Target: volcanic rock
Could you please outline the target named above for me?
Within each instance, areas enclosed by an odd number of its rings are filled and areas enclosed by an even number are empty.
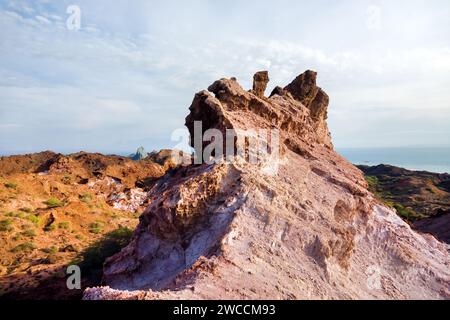
[[[285,88],[288,94],[276,94],[265,100],[245,90],[233,79],[221,79],[195,95],[185,124],[193,135],[195,121],[203,121],[202,131],[213,128],[222,132],[254,129],[279,130],[280,151],[277,157],[256,164],[246,161],[237,153],[227,161],[183,167],[168,173],[155,184],[149,193],[149,206],[143,214],[130,244],[119,253],[108,259],[104,266],[104,287],[86,289],[84,299],[385,299],[449,299],[450,260],[446,245],[433,237],[415,232],[390,208],[384,205],[369,192],[362,172],[334,151],[326,123],[328,97],[316,84],[316,72],[306,71]]]
[[[268,72],[266,71],[258,71],[260,72],[256,72],[253,78],[253,93],[257,96],[261,98],[263,97],[269,80]]]
[[[269,97],[271,97],[275,95],[279,95],[282,96],[288,93],[287,92],[287,91],[282,88],[283,87],[277,86],[276,86],[271,93]]]
[[[295,78],[289,85],[287,85],[284,89],[292,94],[293,97],[298,100],[304,105],[311,110],[311,116],[315,119],[326,118],[326,114],[329,100],[328,96],[321,88],[316,85],[317,73],[313,71],[309,70]]]

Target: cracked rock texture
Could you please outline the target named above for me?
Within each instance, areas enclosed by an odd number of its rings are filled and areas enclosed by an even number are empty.
[[[426,299],[448,299],[450,276],[448,247],[431,236],[416,233],[391,209],[378,202],[368,190],[362,172],[334,151],[326,121],[329,96],[316,85],[316,72],[306,71],[285,88],[277,87],[269,98],[262,96],[266,83],[257,81],[256,90],[245,91],[234,78],[217,80],[207,90],[196,93],[185,123],[192,135],[194,121],[203,120],[203,129],[216,128],[223,132],[227,129],[280,129],[280,157],[269,164],[278,170],[267,171],[267,164],[250,164],[237,157],[228,162],[185,166],[168,173],[154,185],[150,193],[150,204],[141,217],[131,243],[118,254],[108,259],[104,267],[104,287],[86,289],[84,299]]]

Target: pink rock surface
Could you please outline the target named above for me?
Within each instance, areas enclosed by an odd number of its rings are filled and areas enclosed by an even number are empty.
[[[281,150],[279,159],[269,164],[277,167],[276,175],[267,171],[267,164],[251,164],[236,158],[231,162],[183,167],[163,177],[150,192],[150,205],[143,214],[131,243],[118,254],[107,260],[104,269],[105,287],[90,288],[85,291],[84,299],[449,299],[450,261],[447,246],[430,236],[418,234],[399,218],[395,212],[379,203],[368,190],[362,172],[334,151],[326,122],[328,97],[316,84],[316,73],[308,70],[284,89],[279,88],[270,98],[261,97],[243,89],[235,79],[221,79],[196,95],[185,123],[192,134],[194,121],[203,120],[204,131],[209,128],[225,129],[276,128],[280,130]]]

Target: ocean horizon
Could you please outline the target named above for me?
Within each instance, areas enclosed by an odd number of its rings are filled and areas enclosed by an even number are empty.
[[[352,163],[356,165],[366,165],[373,166],[382,164],[391,165],[404,168],[409,170],[424,171],[428,171],[438,173],[450,173],[450,147],[396,147],[392,148],[336,148],[336,151]]]

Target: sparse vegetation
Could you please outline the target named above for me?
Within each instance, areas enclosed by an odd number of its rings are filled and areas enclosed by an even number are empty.
[[[10,219],[5,219],[0,221],[0,232],[8,232],[12,230],[14,228],[12,227],[13,221]]]
[[[58,228],[61,229],[69,229],[70,225],[71,224],[67,221],[62,221],[64,222],[60,222],[58,225]]]
[[[377,188],[379,181],[377,177],[375,176],[365,176],[365,178],[369,186],[369,190],[373,193],[375,193],[377,192]]]
[[[380,188],[380,181],[378,177],[374,176],[366,175],[365,178],[369,186],[369,190],[381,201],[392,208],[394,208],[399,216],[406,220],[410,221],[414,221],[423,217],[419,214],[417,214],[413,209],[407,208],[400,204],[396,202],[392,201],[392,194],[388,191],[382,189],[384,188]]]
[[[119,221],[111,217],[125,218],[119,222],[132,229],[137,222],[132,212],[115,210],[103,197],[96,195],[101,193],[108,194],[118,187],[126,187],[121,185],[106,186],[102,184],[91,187],[88,183],[98,178],[93,168],[86,167],[87,172],[79,170],[79,165],[85,161],[94,164],[99,161],[113,167],[119,177],[123,175],[132,180],[144,174],[152,174],[145,163],[135,163],[139,166],[135,172],[126,166],[122,159],[114,157],[103,160],[103,156],[91,155],[81,155],[80,160],[75,155],[68,165],[74,165],[74,170],[69,170],[63,173],[47,171],[48,161],[60,156],[48,153],[37,156],[36,165],[30,166],[28,155],[9,158],[0,169],[0,241],[0,253],[2,257],[0,272],[8,295],[12,293],[22,296],[43,297],[55,296],[80,295],[80,291],[73,293],[66,290],[54,291],[54,280],[50,284],[52,291],[32,291],[36,285],[41,285],[61,268],[60,278],[66,278],[64,266],[92,245],[107,248],[107,252],[97,252],[93,249],[86,253],[88,265],[95,264],[93,256],[100,255],[99,260],[103,262],[107,255],[114,254],[116,249],[109,249],[115,234],[108,238],[105,234],[116,228]],[[26,276],[16,278],[3,276],[16,274],[26,272]],[[28,268],[40,263],[38,268]],[[107,168],[101,168],[102,176]],[[38,170],[46,173],[37,175]],[[101,276],[101,264],[99,264],[99,273]],[[124,171],[119,167],[124,165]],[[154,172],[159,175],[159,169]],[[89,273],[85,268],[85,274]],[[101,241],[106,238],[110,240]]]
[[[15,217],[15,212],[8,212],[4,214],[6,215],[4,216],[11,217]]]
[[[50,247],[42,249],[43,252],[49,254],[54,254],[58,252],[58,251],[57,247],[53,246]]]
[[[91,233],[98,234],[102,232],[103,230],[103,223],[99,221],[97,221],[90,224],[89,225],[89,230]]]
[[[5,185],[4,186],[7,188],[11,189],[15,189],[19,186],[18,185],[12,182],[7,182],[3,184]]]
[[[77,258],[76,261],[71,262],[79,265],[82,271],[90,271],[85,273],[92,278],[92,280],[96,281],[100,280],[102,274],[102,270],[105,259],[113,255],[118,252],[130,242],[133,233],[132,230],[126,227],[119,227],[119,228],[107,234],[100,240],[95,243],[82,252]]]
[[[23,219],[25,217],[25,213],[20,211],[13,211],[5,213],[5,216],[10,217],[14,217]]]
[[[64,202],[56,198],[52,197],[45,201],[44,203],[50,208],[55,208],[64,206]]]
[[[34,230],[30,228],[25,230],[21,233],[21,234],[26,237],[33,238],[37,235],[36,234],[35,230]]]
[[[30,215],[26,216],[26,220],[30,221],[31,222],[36,225],[38,225],[39,224],[41,220],[40,217],[34,214],[28,214]]]
[[[395,209],[400,217],[410,223],[414,223],[420,220],[432,217],[448,210],[448,198],[450,190],[445,188],[446,185],[450,185],[448,178],[440,174],[420,171],[414,171],[387,165],[380,165],[373,167],[362,165],[358,166],[365,174],[369,186],[369,190],[381,201]],[[420,224],[414,224],[419,226]]]
[[[98,209],[104,209],[105,205],[102,203],[98,203],[94,206]]]
[[[24,252],[30,252],[34,250],[36,248],[34,244],[30,242],[25,242],[21,244],[20,244],[12,249],[11,252],[15,253]]]
[[[92,200],[92,195],[88,193],[85,193],[79,196],[80,201],[86,203],[90,203]]]
[[[406,219],[410,221],[415,221],[415,220],[423,218],[423,216],[419,214],[418,214],[413,210],[409,208],[407,208],[402,205],[398,203],[393,203],[392,207],[398,212],[396,213],[405,219]]]
[[[23,238],[22,234],[16,233],[11,239],[14,241],[19,241],[23,239]]]
[[[68,175],[64,175],[61,180],[62,183],[66,185],[69,185],[72,181],[71,177]]]

